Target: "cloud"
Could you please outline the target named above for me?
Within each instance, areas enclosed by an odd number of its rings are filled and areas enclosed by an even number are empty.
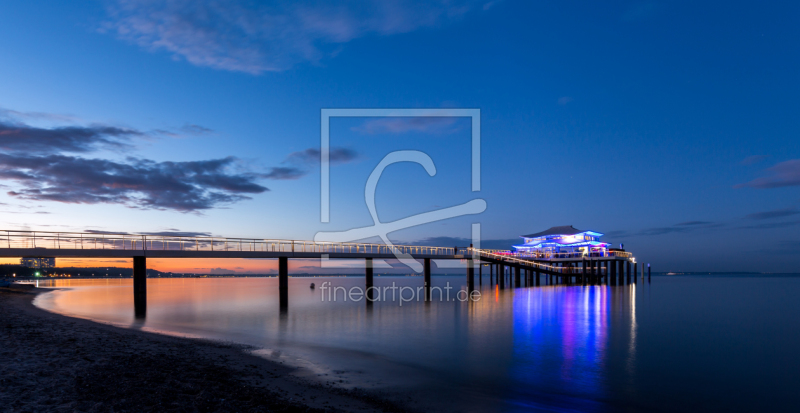
[[[320,149],[314,148],[310,148],[305,150],[291,153],[284,162],[299,164],[314,165],[321,165],[321,153]],[[329,149],[329,164],[334,165],[351,162],[357,159],[358,155],[356,151],[350,149],[338,147],[333,147]]]
[[[707,226],[715,224],[713,222],[705,221],[686,221],[688,222],[684,222],[676,224],[675,225],[675,226],[684,227],[691,226],[689,227],[698,226]]]
[[[308,174],[308,171],[306,170],[294,167],[272,167],[269,172],[263,175],[264,178],[276,180],[293,180],[298,179]]]
[[[788,221],[784,222],[769,222],[743,226],[737,228],[744,229],[768,229],[785,228],[793,226],[800,224],[800,221]]]
[[[28,212],[26,211],[0,211],[0,212],[4,213],[17,214],[40,214],[44,215],[45,214],[52,214],[51,212],[43,211]]]
[[[449,0],[341,1],[323,0],[308,4],[292,1],[279,1],[268,4],[244,0],[178,0],[164,1],[142,0],[116,0],[108,7],[109,17],[102,31],[114,33],[120,38],[150,51],[165,51],[194,65],[253,74],[285,70],[300,62],[318,62],[334,53],[344,43],[369,35],[389,35],[408,32],[427,27],[435,27],[447,21],[459,18],[472,9],[480,7],[480,2],[469,0]]]
[[[637,235],[662,235],[672,233],[687,232],[691,230],[685,227],[673,226],[667,227],[660,227],[645,229],[639,232]]]
[[[76,117],[68,115],[47,113],[43,112],[25,112],[8,109],[0,108],[0,119],[28,119],[38,121],[46,121],[53,122],[51,121],[64,122],[73,122],[79,120]]]
[[[213,236],[208,232],[202,232],[182,231],[176,228],[167,228],[163,230],[155,232],[142,232],[137,234],[143,235],[164,236],[192,237],[208,237]]]
[[[180,138],[188,136],[202,136],[214,134],[214,130],[200,125],[192,124],[186,124],[179,128],[157,129],[150,131],[150,135],[162,135],[174,138]]]
[[[467,247],[474,242],[469,238],[442,236],[435,237],[429,237],[420,239],[409,244],[410,245],[438,246],[439,247]],[[522,243],[522,238],[514,238],[510,239],[482,239],[480,245],[482,249],[511,249],[512,245],[518,245]]]
[[[23,187],[7,193],[21,199],[86,204],[119,204],[138,208],[194,212],[250,198],[246,194],[258,194],[269,190],[256,183],[258,176],[248,173],[239,173],[232,171],[236,159],[232,157],[202,161],[182,162],[156,162],[151,160],[130,158],[124,163],[100,159],[91,159],[61,155],[33,156],[0,154],[0,179],[15,181]]]
[[[212,233],[203,232],[179,231],[161,231],[157,232],[143,232],[138,234],[144,235],[159,236],[189,237],[210,237]]]
[[[752,165],[758,163],[762,161],[768,157],[767,155],[753,155],[745,158],[739,163],[742,165]]]
[[[605,233],[605,236],[611,238],[617,238],[635,235],[630,232],[626,230],[612,230],[614,231],[609,231]]]
[[[759,250],[759,252],[777,255],[796,255],[798,250],[800,250],[800,241],[794,240],[785,240],[777,243],[771,248],[766,248]]]
[[[767,176],[755,179],[749,182],[743,184],[739,184],[733,187],[735,188],[748,187],[760,189],[764,189],[793,186],[800,186],[800,159],[794,159],[788,161],[782,162],[767,169]]]
[[[0,121],[0,149],[7,152],[37,154],[48,154],[60,152],[89,152],[103,147],[108,148],[120,149],[129,146],[124,140],[132,137],[143,136],[142,132],[132,129],[101,125],[85,126],[72,126],[52,128],[42,128],[14,122]]]
[[[645,20],[659,13],[664,8],[664,4],[660,2],[652,0],[648,0],[646,1],[639,1],[632,4],[625,10],[621,17],[621,21],[638,21]]]
[[[210,134],[214,132],[214,130],[200,125],[192,124],[187,124],[180,128],[180,131],[186,134],[193,135],[205,135]]]
[[[720,222],[698,221],[688,221],[665,227],[658,227],[646,229],[640,231],[633,235],[641,235],[645,236],[662,235],[673,233],[686,233],[698,230],[713,229],[723,227],[726,225]]]
[[[379,134],[397,134],[411,132],[417,132],[439,134],[453,133],[459,129],[453,125],[456,125],[457,117],[445,117],[422,116],[418,117],[398,117],[380,118],[366,121],[361,125],[351,129],[364,134],[374,135]]]
[[[435,237],[428,237],[420,239],[408,244],[411,245],[419,245],[441,247],[452,247],[457,246],[464,247],[468,247],[472,240],[468,238],[457,237],[441,236],[437,236]]]
[[[574,98],[567,96],[563,96],[565,97],[560,97],[557,102],[558,102],[559,105],[566,105],[574,100],[572,99]]]
[[[492,0],[494,1],[489,1],[483,4],[482,9],[484,10],[488,10],[493,7],[497,4],[501,2],[503,0]]]
[[[701,221],[686,221],[669,226],[649,228],[637,231],[624,231],[624,230],[608,232],[605,236],[616,238],[624,237],[649,236],[654,236],[678,233],[688,233],[700,230],[709,230],[722,228],[737,229],[763,229],[782,228],[797,225],[800,221],[796,221],[771,223],[760,223],[742,226],[738,225],[735,221],[723,222]],[[743,219],[748,220],[764,220],[785,217],[800,214],[800,210],[793,207],[789,208],[746,215]]]
[[[313,147],[308,149],[291,153],[287,157],[282,163],[291,165],[293,166],[275,167],[270,168],[268,173],[263,175],[264,178],[278,180],[293,180],[301,178],[309,173],[312,167],[317,166],[321,164],[321,150]],[[337,147],[333,147],[329,149],[329,161],[330,165],[336,165],[351,162],[357,159],[358,155],[356,151],[349,149]]]
[[[781,209],[762,212],[749,214],[744,217],[744,219],[755,220],[763,220],[776,218],[780,218],[800,214],[800,210],[795,207],[789,207],[787,208]]]
[[[263,179],[287,180],[300,178],[308,174],[313,166],[320,164],[320,150],[312,148],[290,154],[283,162],[291,164],[269,168],[263,173],[237,171],[238,162],[234,157],[190,162],[156,162],[151,160],[135,158],[119,161],[71,156],[70,153],[85,153],[103,149],[128,149],[133,147],[128,143],[132,137],[160,135],[175,136],[212,134],[214,130],[195,124],[187,124],[178,129],[154,130],[146,133],[138,130],[104,125],[44,127],[27,125],[17,120],[25,113],[0,108],[0,180],[17,182],[17,186],[8,190],[7,194],[20,199],[91,204],[103,203],[124,205],[138,208],[195,212],[248,199],[250,194],[262,193],[269,190],[256,181]],[[332,165],[351,162],[359,155],[351,149],[334,147],[330,149],[329,158]],[[3,189],[9,186],[0,184]]]

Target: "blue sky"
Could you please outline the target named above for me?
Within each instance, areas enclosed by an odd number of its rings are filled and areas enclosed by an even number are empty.
[[[86,230],[141,232],[180,231],[235,237],[311,239],[317,231],[344,229],[372,224],[362,195],[368,174],[388,152],[403,149],[425,150],[438,166],[432,178],[417,164],[390,166],[379,184],[376,203],[383,222],[480,198],[487,200],[487,212],[392,233],[397,242],[468,243],[471,223],[480,222],[485,246],[508,246],[517,236],[562,224],[599,231],[659,269],[681,271],[796,271],[800,262],[800,151],[798,135],[800,104],[800,6],[795,2],[602,2],[446,1],[337,2],[165,1],[3,2],[0,6],[0,148],[3,228],[63,231]],[[320,224],[320,181],[316,153],[320,145],[321,108],[480,108],[482,129],[481,192],[470,191],[469,122],[459,118],[434,122],[334,119],[330,139],[340,157],[331,170],[331,223]]]

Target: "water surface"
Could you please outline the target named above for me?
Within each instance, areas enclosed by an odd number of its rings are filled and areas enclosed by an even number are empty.
[[[791,276],[654,276],[651,284],[616,286],[547,286],[499,290],[484,278],[479,302],[378,302],[369,307],[362,301],[322,301],[320,287],[325,280],[336,286],[362,286],[364,278],[290,278],[289,311],[280,313],[276,278],[148,279],[147,318],[135,319],[131,280],[58,280],[54,286],[69,288],[38,296],[36,304],[51,311],[131,327],[238,342],[262,348],[260,355],[302,367],[299,374],[342,386],[409,391],[418,405],[445,411],[578,411],[586,412],[629,411],[800,411],[800,278]],[[375,277],[376,286],[396,285],[420,286],[422,277]],[[464,288],[465,280],[460,277],[433,277],[433,286]]]

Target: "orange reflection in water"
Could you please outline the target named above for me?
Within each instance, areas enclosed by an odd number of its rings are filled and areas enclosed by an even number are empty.
[[[270,274],[277,273],[277,259],[202,258],[183,259],[178,258],[147,258],[147,268],[163,272],[216,275],[237,273],[241,275],[252,274]],[[56,263],[58,268],[68,267],[81,268],[133,268],[132,258],[57,258]],[[320,260],[314,260],[294,259],[289,261],[289,271],[296,273],[313,273],[318,272]],[[354,266],[354,262],[348,262],[340,269],[346,273],[359,272],[363,260],[359,260]],[[20,258],[0,258],[0,264],[20,265]]]

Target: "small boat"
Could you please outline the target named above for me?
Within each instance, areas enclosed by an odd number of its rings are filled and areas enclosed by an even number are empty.
[[[312,282],[310,285],[310,289],[314,289],[315,288],[315,284]]]
[[[669,273],[666,274],[668,275],[677,275],[677,274],[673,272],[669,272]]]

